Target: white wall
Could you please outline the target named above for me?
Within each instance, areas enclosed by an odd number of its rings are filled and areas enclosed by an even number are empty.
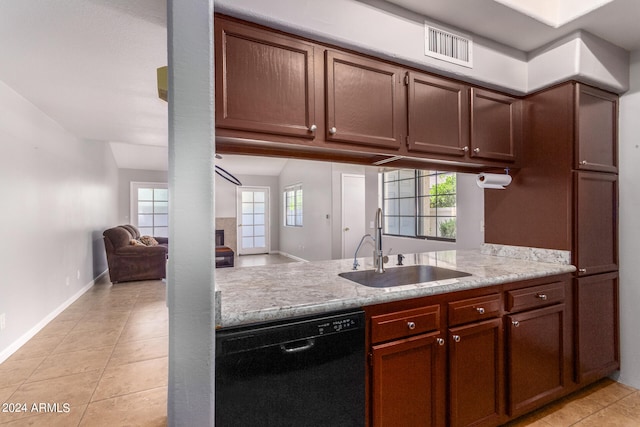
[[[332,227],[332,199],[331,190],[332,168],[331,163],[290,159],[286,164],[279,177],[279,205],[284,207],[283,192],[286,186],[297,184],[302,184],[303,192],[303,227],[285,227],[281,213],[280,217],[280,251],[308,261],[324,260],[331,259],[332,251],[331,237]]]
[[[638,339],[638,326],[640,322],[640,265],[637,258],[640,253],[640,228],[637,220],[640,209],[640,194],[638,190],[640,179],[640,124],[640,115],[640,51],[636,51],[631,54],[630,80],[631,84],[630,91],[620,98],[619,139],[619,204],[620,294],[621,371],[619,381],[640,389],[640,339]]]
[[[0,332],[0,362],[40,328],[59,310],[71,302],[99,275],[107,269],[101,232],[116,223],[117,209],[117,167],[107,143],[79,140],[5,84],[0,83],[0,198],[2,202],[2,220],[0,226],[0,314],[6,314],[6,329]]]

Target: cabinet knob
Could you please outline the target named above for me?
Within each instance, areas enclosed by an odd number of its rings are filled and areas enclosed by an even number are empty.
[[[478,313],[479,314],[485,314],[485,309],[483,307],[480,307],[476,308],[476,310]]]
[[[579,163],[582,165],[586,165],[589,163],[585,160],[583,160]]]
[[[436,341],[439,346],[443,346],[445,344],[445,340],[442,338],[437,338]]]
[[[512,325],[517,328],[517,326],[518,328],[520,324],[519,321],[512,321]]]
[[[453,337],[453,339],[456,343],[460,342],[461,338],[459,335],[453,335],[452,339]]]
[[[329,133],[332,135],[336,134],[337,130],[336,127],[332,127],[329,129]]]
[[[310,132],[315,132],[317,129],[317,125],[314,124],[310,126],[309,129]]]
[[[536,297],[543,301],[546,301],[548,297],[547,296],[547,295],[543,293],[539,293],[535,295],[537,296]]]
[[[414,330],[416,326],[415,322],[409,321],[407,324],[408,329],[413,330]]]
[[[464,152],[468,152],[469,148],[468,146],[465,146],[460,149]]]
[[[479,148],[475,148],[474,147],[473,152],[477,154],[478,152],[479,154],[480,150]]]
[[[581,268],[577,270],[579,271],[577,272],[581,273],[585,273],[588,271],[584,268]]]

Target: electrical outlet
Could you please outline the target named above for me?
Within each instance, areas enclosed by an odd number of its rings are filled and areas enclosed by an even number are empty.
[[[77,273],[77,278],[79,281],[80,277],[80,271],[78,268]]]
[[[7,314],[3,313],[1,314],[0,315],[0,331],[5,329],[6,327],[6,315]]]

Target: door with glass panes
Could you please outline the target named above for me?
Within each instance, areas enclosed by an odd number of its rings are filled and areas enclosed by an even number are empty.
[[[238,187],[237,192],[238,207],[237,212],[238,236],[238,254],[243,255],[269,253],[269,188],[265,187]]]

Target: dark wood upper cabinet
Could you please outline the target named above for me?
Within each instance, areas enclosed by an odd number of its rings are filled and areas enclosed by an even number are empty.
[[[315,122],[314,45],[294,38],[231,21],[216,18],[215,24],[216,72],[216,127],[223,128],[314,139],[317,126]]]
[[[574,174],[576,192],[574,232],[575,243],[574,247],[576,252],[574,256],[579,276],[589,275],[618,270],[618,234],[617,175],[613,174],[593,172],[575,172]]]
[[[470,153],[471,157],[510,162],[515,162],[516,154],[522,139],[522,101],[516,98],[483,89],[471,88],[471,116]]]
[[[416,72],[407,72],[406,76],[407,94],[408,132],[407,144],[410,151],[458,156],[463,157],[469,149],[469,87],[464,84]]]
[[[400,82],[402,70],[398,67],[359,56],[327,49],[325,63],[326,69],[326,141],[398,149],[400,145],[402,120],[400,118]]]
[[[608,273],[576,279],[576,311],[575,315],[577,328],[576,347],[576,367],[577,381],[582,384],[591,382],[609,374],[619,368],[618,283],[618,273]]]
[[[592,87],[586,86],[578,83],[576,90],[576,124],[575,169],[608,172],[617,172],[618,161],[617,156],[617,136],[618,100],[617,96]]]

